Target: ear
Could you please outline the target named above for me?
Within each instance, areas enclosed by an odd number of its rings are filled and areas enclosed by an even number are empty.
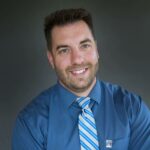
[[[97,41],[95,39],[95,45],[97,53],[97,56],[99,60],[99,49],[98,51]]]
[[[54,64],[54,60],[53,55],[51,51],[47,50],[47,57],[49,62],[53,69],[55,68]]]
[[[97,57],[99,60],[99,51],[97,47],[96,45]]]

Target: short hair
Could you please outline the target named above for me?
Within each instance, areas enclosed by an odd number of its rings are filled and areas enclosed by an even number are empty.
[[[53,28],[56,26],[61,26],[73,23],[78,21],[82,21],[81,20],[85,22],[88,26],[91,31],[91,32],[93,36],[94,37],[95,37],[94,34],[92,18],[90,13],[86,10],[82,8],[72,9],[72,8],[70,9],[66,9],[58,10],[52,13],[45,18],[44,31],[47,44],[48,50],[51,51],[52,45],[51,33]]]

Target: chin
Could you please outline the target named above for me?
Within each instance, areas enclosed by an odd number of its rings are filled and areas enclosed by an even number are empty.
[[[75,84],[70,84],[70,89],[72,89],[74,91],[79,92],[83,92],[90,88],[91,87],[93,82],[92,81],[90,82],[84,82],[84,83],[81,81]],[[73,83],[73,82],[72,81],[72,83]],[[82,82],[82,83],[81,84],[81,82]]]

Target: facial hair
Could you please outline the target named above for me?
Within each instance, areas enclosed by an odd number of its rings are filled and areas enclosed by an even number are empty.
[[[95,65],[94,65],[90,63],[79,65],[68,66],[65,70],[59,69],[59,68],[55,66],[55,70],[58,78],[59,80],[63,85],[65,87],[71,91],[78,93],[84,92],[85,91],[91,86],[95,79],[96,75],[97,72],[99,67],[99,63],[97,61]],[[79,68],[86,68],[84,67],[88,67],[89,74],[88,77],[85,78],[81,77],[76,77],[76,78],[71,76],[69,72],[71,70]],[[81,86],[80,83],[83,83]]]

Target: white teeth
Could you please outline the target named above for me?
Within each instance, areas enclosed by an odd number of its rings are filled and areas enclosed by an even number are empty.
[[[73,73],[78,74],[80,74],[84,72],[86,70],[84,69],[80,70],[73,71]]]

